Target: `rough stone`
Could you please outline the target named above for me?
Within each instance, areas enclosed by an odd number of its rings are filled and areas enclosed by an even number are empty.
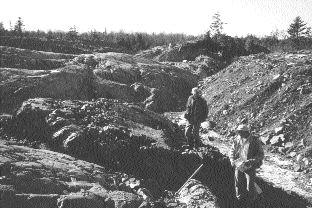
[[[101,208],[106,207],[104,200],[94,195],[86,193],[79,193],[75,194],[62,196],[58,199],[57,204],[59,208],[87,208],[85,207],[92,208]]]
[[[122,208],[135,208],[139,207],[143,200],[139,197],[138,196],[131,193],[120,191],[114,191],[110,193],[109,192],[109,197],[111,200],[115,202],[115,207]]]
[[[298,154],[295,152],[291,152],[287,155],[289,155],[289,157],[293,158],[294,157]]]
[[[282,126],[280,127],[278,127],[274,129],[275,134],[278,135],[282,133],[284,129],[284,127]]]
[[[261,136],[260,139],[261,140],[264,145],[265,143],[265,145],[270,143],[270,136]]]
[[[15,201],[19,208],[56,208],[57,206],[57,201],[59,197],[59,195],[55,194],[46,194],[48,195],[40,194],[18,194]]]
[[[274,145],[278,145],[282,142],[285,141],[285,138],[283,134],[277,136],[273,136],[270,140],[270,144]]]

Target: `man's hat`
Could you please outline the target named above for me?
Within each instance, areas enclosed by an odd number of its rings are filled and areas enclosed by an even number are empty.
[[[199,92],[200,92],[198,87],[194,87],[193,89],[192,87],[192,94],[194,95],[195,94],[199,94]]]
[[[242,124],[238,126],[236,130],[237,132],[242,131],[249,132],[249,129],[247,125],[243,124]]]

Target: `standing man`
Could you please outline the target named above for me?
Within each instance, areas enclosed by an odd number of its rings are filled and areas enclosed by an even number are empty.
[[[185,119],[187,119],[188,123],[186,127],[185,134],[188,144],[190,148],[196,148],[200,145],[199,132],[200,124],[205,121],[207,117],[208,111],[207,103],[201,95],[199,89],[196,87],[192,89],[192,94],[188,99],[186,106],[186,111],[184,115]]]
[[[253,203],[257,199],[258,195],[255,182],[256,169],[260,167],[264,158],[264,154],[261,143],[257,137],[252,136],[247,125],[243,124],[238,126],[236,130],[237,134],[235,138],[231,149],[230,156],[231,165],[235,168],[235,184],[236,196],[240,204],[241,203],[245,202],[249,203]],[[243,186],[246,178],[246,187]]]

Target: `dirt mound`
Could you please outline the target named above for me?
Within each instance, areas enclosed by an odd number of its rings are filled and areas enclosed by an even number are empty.
[[[0,46],[0,52],[1,58],[0,63],[0,67],[18,68],[22,69],[37,70],[47,70],[59,68],[65,66],[66,61],[75,57],[74,55],[58,53],[47,52],[16,48],[3,46]]]
[[[209,115],[211,120],[215,121],[220,129],[229,133],[241,122],[247,122],[255,133],[260,134],[264,143],[271,144],[271,151],[280,153],[289,157],[294,157],[302,151],[307,150],[311,135],[311,117],[310,117],[312,102],[311,98],[312,86],[311,72],[312,62],[312,52],[308,51],[302,51],[295,53],[280,53],[252,55],[240,58],[229,66],[217,74],[204,80],[201,86],[204,96],[208,102],[210,109]],[[308,160],[304,165],[311,164],[312,158],[305,154]],[[303,139],[306,144],[301,145]]]

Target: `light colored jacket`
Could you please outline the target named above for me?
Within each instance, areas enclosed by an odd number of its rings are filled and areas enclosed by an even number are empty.
[[[264,158],[264,153],[261,142],[260,142],[258,138],[251,135],[250,135],[248,139],[244,140],[239,137],[241,136],[236,136],[234,140],[231,148],[230,157],[230,161],[235,163],[235,161],[239,160],[244,162],[252,159],[254,160],[253,165],[254,169],[259,168],[262,164],[262,162]]]

